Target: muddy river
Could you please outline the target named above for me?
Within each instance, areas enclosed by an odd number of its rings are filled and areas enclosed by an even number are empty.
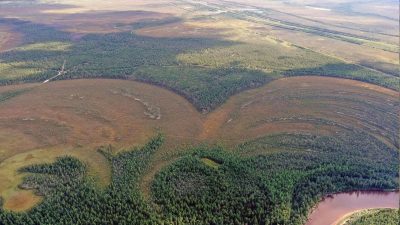
[[[327,197],[322,200],[313,211],[310,215],[308,220],[305,225],[335,225],[344,217],[354,212],[365,209],[376,208],[399,208],[399,200],[400,196],[399,192],[360,191],[356,191],[354,192],[350,192],[335,194]]]

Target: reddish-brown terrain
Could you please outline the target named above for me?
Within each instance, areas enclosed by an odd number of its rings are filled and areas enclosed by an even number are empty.
[[[42,84],[5,86],[0,88],[0,93],[25,88],[26,92],[0,103],[0,132],[1,136],[0,153],[0,194],[5,197],[7,207],[25,208],[18,197],[14,197],[21,175],[16,172],[18,168],[28,164],[51,161],[58,156],[67,154],[74,155],[88,163],[90,172],[102,183],[106,184],[109,177],[109,171],[102,156],[96,152],[98,146],[112,144],[117,149],[142,144],[158,131],[165,133],[167,141],[162,150],[156,154],[150,169],[143,180],[142,187],[146,190],[156,172],[165,165],[174,160],[185,145],[202,142],[211,143],[223,143],[229,147],[265,135],[283,132],[302,132],[329,135],[350,128],[362,129],[391,145],[395,145],[395,135],[398,107],[398,94],[394,91],[361,82],[334,78],[314,77],[293,77],[274,81],[262,87],[244,92],[232,97],[223,105],[207,115],[200,114],[185,98],[162,88],[133,81],[99,79],[59,81]],[[18,203],[12,203],[15,199]]]

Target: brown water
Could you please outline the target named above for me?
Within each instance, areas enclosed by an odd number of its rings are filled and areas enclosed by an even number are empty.
[[[359,210],[374,208],[399,208],[399,202],[400,196],[399,192],[360,191],[352,192],[335,194],[329,197],[324,198],[317,206],[315,210],[311,214],[306,224],[304,225],[335,225],[345,216]]]

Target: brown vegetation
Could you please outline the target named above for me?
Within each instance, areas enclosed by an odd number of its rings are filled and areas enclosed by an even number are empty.
[[[222,37],[221,32],[222,34],[223,29],[215,29],[195,26],[180,22],[178,23],[173,23],[161,26],[150,27],[146,28],[140,29],[136,32],[138,35],[154,37],[159,37],[157,38],[166,37],[170,38],[177,37],[194,37],[213,38]]]
[[[396,145],[396,133],[398,129],[397,114],[399,110],[398,93],[381,87],[352,80],[318,77],[295,77],[276,80],[262,87],[241,93],[229,99],[224,105],[207,115],[200,114],[190,103],[180,96],[159,87],[131,81],[97,79],[93,80],[76,80],[51,82],[34,87],[29,91],[0,103],[0,132],[1,136],[0,157],[0,195],[4,197],[8,208],[16,209],[28,207],[33,201],[26,201],[27,206],[20,203],[20,198],[13,197],[22,176],[16,172],[21,166],[34,163],[52,161],[55,157],[66,154],[76,156],[88,164],[91,172],[101,183],[106,184],[109,177],[105,159],[95,151],[97,146],[112,144],[117,149],[142,144],[158,130],[166,134],[167,141],[163,147],[154,157],[150,168],[142,182],[142,188],[146,191],[154,174],[167,164],[178,157],[186,145],[197,144],[201,142],[220,143],[230,146],[265,135],[283,132],[292,132],[320,134],[327,135],[345,130],[361,129],[383,140],[390,145]],[[0,91],[25,88],[26,85],[0,87]]]
[[[165,19],[171,17],[171,15],[166,13],[161,13],[142,11],[125,11],[121,12],[103,12],[81,13],[60,15],[56,14],[57,19],[53,22],[49,23],[49,25],[54,26],[63,30],[74,33],[86,34],[89,33],[106,33],[115,32],[128,31],[132,29],[129,25],[143,21],[150,20],[160,20]]]
[[[0,17],[9,18],[17,18],[24,20],[56,27],[62,30],[79,34],[96,33],[102,33],[118,32],[122,29],[115,25],[127,25],[146,20],[157,20],[179,15],[181,10],[172,6],[168,1],[161,5],[158,1],[128,1],[118,0],[110,2],[108,1],[70,1],[66,0],[59,4],[22,4],[17,7],[9,7],[5,6],[0,9]],[[157,4],[155,7],[153,4]]]
[[[231,99],[221,107],[210,114],[205,123],[205,129],[203,134],[206,139],[213,138],[220,140],[231,140],[250,139],[270,133],[283,132],[307,132],[324,134],[337,131],[341,129],[351,129],[356,128],[364,130],[376,136],[384,139],[392,145],[396,145],[396,130],[398,126],[396,117],[399,109],[397,97],[397,93],[377,86],[351,80],[316,77],[294,77],[292,78],[285,78],[272,82],[261,88],[247,91],[237,95]]]
[[[21,38],[22,38],[21,34],[14,32],[10,27],[6,26],[4,26],[0,24],[0,52],[8,50],[13,48],[17,46],[21,42]]]

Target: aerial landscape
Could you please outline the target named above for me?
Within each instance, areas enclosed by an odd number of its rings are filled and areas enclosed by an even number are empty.
[[[399,225],[399,168],[400,164],[399,121],[400,104],[399,35],[399,0],[80,0],[0,0],[0,225],[73,224],[153,224],[176,225],[188,224],[287,225]]]

